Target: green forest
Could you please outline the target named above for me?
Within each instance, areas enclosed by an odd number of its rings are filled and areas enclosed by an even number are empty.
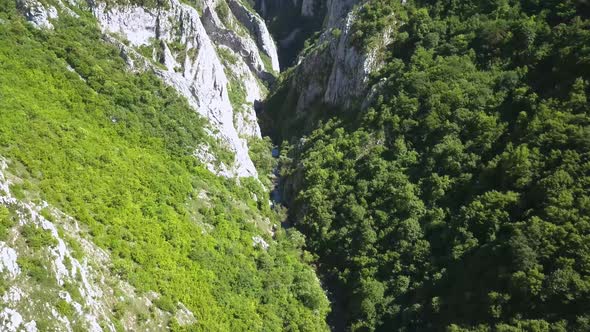
[[[267,195],[259,182],[252,179],[235,180],[218,177],[209,172],[192,156],[197,145],[204,142],[212,146],[217,156],[228,156],[223,147],[205,133],[206,123],[172,88],[166,87],[152,72],[136,73],[128,71],[119,49],[105,42],[96,22],[89,12],[79,11],[80,19],[65,15],[54,22],[55,30],[40,30],[27,23],[15,7],[14,1],[0,1],[0,156],[9,162],[8,171],[23,180],[14,183],[10,189],[17,198],[37,202],[43,200],[78,220],[88,231],[94,243],[109,251],[113,263],[109,268],[122,279],[128,281],[140,292],[156,291],[163,296],[155,303],[161,310],[174,312],[179,301],[188,307],[198,319],[195,325],[181,327],[172,320],[168,328],[174,331],[327,331],[325,320],[329,304],[302,249],[302,235],[296,231],[277,230],[275,236],[263,235],[271,245],[268,251],[252,245],[252,236],[263,234],[260,224],[267,218],[273,223],[280,223],[280,213],[263,200],[255,200],[252,194]],[[50,246],[52,238],[34,228],[24,228],[22,232],[30,247]],[[21,267],[28,276],[38,281],[48,279],[43,261],[20,262]],[[261,143],[253,153],[261,154],[255,160],[265,162],[271,154],[269,146]],[[39,321],[37,325],[52,330],[52,322]],[[125,302],[117,305],[118,312],[127,311]],[[205,193],[207,199],[197,198]],[[59,312],[71,313],[71,309]]]
[[[395,1],[372,0],[357,8],[352,46],[360,50],[371,48],[385,27],[394,27],[394,40],[383,55],[386,64],[370,78],[377,93],[367,109],[335,110],[329,105],[318,105],[311,115],[319,119],[312,125],[293,127],[283,123],[297,123],[290,100],[284,93],[294,73],[286,72],[268,102],[273,120],[284,119],[272,133],[277,141],[284,141],[281,162],[290,223],[307,236],[307,248],[314,254],[321,278],[325,281],[333,304],[330,322],[336,331],[590,331],[590,66],[590,5],[587,1],[491,0],[480,1],[434,0]]]

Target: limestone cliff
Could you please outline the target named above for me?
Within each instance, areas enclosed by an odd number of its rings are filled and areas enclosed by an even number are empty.
[[[270,133],[287,136],[288,128],[278,129],[274,127],[277,123],[272,113],[291,118],[296,122],[313,122],[310,112],[320,106],[344,111],[366,105],[370,96],[369,75],[383,66],[382,56],[392,39],[393,28],[385,29],[379,45],[368,49],[364,49],[354,44],[354,24],[357,13],[364,0],[332,0],[322,1],[316,0],[316,6],[324,11],[315,13],[323,24],[316,38],[301,50],[293,67],[284,76],[280,86],[275,89],[275,96],[271,96],[269,103],[274,109],[265,109],[263,116],[265,129]]]
[[[150,66],[166,83],[176,88],[196,110],[211,121],[213,135],[223,141],[235,155],[234,165],[223,165],[216,167],[213,162],[208,164],[211,170],[225,176],[257,176],[257,172],[248,154],[247,138],[251,136],[260,137],[260,131],[256,122],[253,104],[264,96],[262,80],[269,79],[278,68],[278,58],[274,44],[263,22],[239,3],[230,0],[230,11],[223,11],[223,17],[218,12],[220,7],[228,5],[223,1],[203,1],[202,15],[193,7],[171,0],[166,6],[150,9],[139,6],[108,6],[103,3],[93,3],[92,10],[106,33],[110,33],[120,42],[129,41],[129,46],[121,45],[122,51],[134,58],[147,53],[149,62],[164,66]],[[240,105],[233,105],[229,95],[233,85],[240,84],[248,92],[245,99],[237,101]],[[205,157],[202,149],[195,154],[209,161],[211,156]],[[271,59],[267,69],[263,56]],[[248,26],[241,25],[249,19]],[[227,61],[230,56],[236,61]]]
[[[216,156],[208,154],[208,148],[202,145],[194,154],[203,161],[211,171],[226,177],[257,177],[257,172],[249,156],[247,141],[249,137],[260,137],[260,130],[255,120],[254,103],[263,98],[266,89],[264,85],[279,69],[277,50],[263,20],[239,1],[233,0],[203,0],[198,3],[200,11],[177,0],[167,0],[154,7],[135,5],[120,5],[101,1],[89,0],[87,5],[73,1],[66,3],[58,0],[57,5],[43,4],[36,0],[17,0],[18,7],[30,22],[42,29],[52,29],[52,20],[57,20],[60,12],[64,15],[75,15],[70,6],[89,9],[96,18],[105,34],[106,39],[119,47],[131,70],[138,71],[152,70],[168,85],[172,86],[189,101],[190,105],[210,122],[210,133],[235,155],[232,166],[216,162]],[[247,92],[244,98],[231,98],[232,89],[243,89]]]

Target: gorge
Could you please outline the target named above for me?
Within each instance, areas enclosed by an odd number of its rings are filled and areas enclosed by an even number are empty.
[[[590,6],[586,1],[302,0],[0,0],[0,331],[548,331],[590,331],[590,91]]]

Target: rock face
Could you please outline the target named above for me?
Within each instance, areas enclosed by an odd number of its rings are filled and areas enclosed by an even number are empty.
[[[316,122],[330,112],[339,111],[351,111],[367,107],[375,94],[370,90],[369,81],[370,74],[380,69],[384,64],[383,59],[386,49],[392,42],[393,27],[384,28],[382,38],[375,38],[377,44],[367,49],[354,42],[354,24],[358,11],[367,0],[317,0],[314,8],[322,9],[314,12],[315,18],[323,23],[312,43],[299,51],[292,69],[286,72],[281,81],[259,113],[260,122],[265,133],[279,140],[289,139],[303,135],[313,128]],[[273,15],[272,9],[280,5],[285,6],[303,3],[299,1],[284,1],[276,1],[273,7],[263,1],[259,4],[266,4],[267,21],[278,20]],[[296,27],[285,39],[298,40],[292,35],[302,33]],[[283,40],[278,39],[280,46],[284,49],[289,46],[283,45]]]
[[[290,101],[296,100],[295,113],[301,113],[318,103],[322,103],[341,108],[350,108],[361,97],[367,94],[367,83],[368,75],[380,67],[379,54],[383,49],[377,48],[367,52],[358,49],[352,45],[352,30],[355,14],[354,8],[364,2],[363,0],[282,0],[271,2],[264,0],[258,0],[257,7],[262,15],[269,21],[276,19],[281,13],[288,9],[295,11],[302,17],[312,17],[317,21],[324,22],[321,28],[322,32],[314,49],[306,51],[304,56],[300,56],[296,63],[294,72],[290,78],[291,82]],[[281,47],[288,48],[298,37],[302,32],[302,28],[294,26],[289,33],[282,36],[279,40]],[[389,40],[389,36],[384,36],[384,48]]]
[[[254,3],[256,9],[266,21],[273,35],[277,41],[280,49],[281,63],[284,67],[288,67],[294,64],[297,55],[305,45],[305,41],[315,33],[321,29],[325,12],[326,0],[256,0]]]
[[[257,14],[253,13],[238,0],[229,0],[228,4],[236,18],[249,32],[256,40],[258,46],[266,56],[270,58],[271,66],[273,71],[279,72],[280,68],[277,50],[276,46],[264,22]]]
[[[350,14],[351,9],[356,5],[365,1],[361,0],[327,0],[327,10],[325,22],[325,28],[331,28],[340,25],[342,20]]]
[[[317,1],[318,0],[302,0],[301,9],[301,15],[305,17],[313,17],[316,15]]]
[[[363,97],[367,94],[369,74],[381,67],[380,54],[390,41],[390,29],[383,37],[383,46],[366,51],[355,47],[351,41],[353,32],[352,28],[356,13],[350,9],[360,2],[359,0],[329,0],[326,14],[324,31],[321,35],[315,48],[299,60],[292,77],[291,94],[297,96],[296,111],[300,114],[317,103],[322,103],[337,107],[346,109],[350,108]]]
[[[273,76],[269,73],[279,68],[276,48],[262,20],[239,3],[230,1],[230,12],[224,12],[224,20],[217,13],[218,6],[227,6],[225,2],[203,1],[203,16],[194,8],[175,0],[171,0],[163,7],[152,9],[136,6],[108,6],[103,3],[95,3],[92,10],[104,31],[120,41],[129,40],[130,47],[120,45],[129,58],[137,58],[139,53],[148,55],[148,63],[162,64],[164,66],[150,66],[164,82],[173,87],[188,100],[191,106],[210,121],[212,134],[222,141],[235,155],[234,165],[215,166],[210,160],[205,161],[210,169],[221,175],[229,177],[257,177],[257,172],[248,154],[247,137],[260,137],[260,130],[256,122],[253,103],[264,95],[259,81]],[[240,101],[240,105],[232,105],[229,94],[232,84],[243,84],[248,93],[245,101]],[[266,68],[261,53],[270,59],[271,68]],[[219,54],[235,58],[230,61]],[[222,47],[224,52],[217,52]],[[236,116],[238,109],[241,114]]]
[[[53,29],[53,25],[48,19],[57,19],[58,15],[57,9],[55,7],[51,6],[46,7],[37,0],[16,0],[17,8],[21,11],[28,21],[29,21],[34,25],[39,28],[48,29]]]
[[[163,0],[154,8],[136,5],[114,5],[110,2],[89,0],[88,5],[105,33],[105,39],[118,46],[130,69],[138,71],[149,70],[153,72],[187,99],[190,105],[210,122],[209,132],[235,155],[233,163],[226,165],[216,160],[215,156],[210,155],[201,159],[207,168],[221,176],[232,177],[257,177],[257,172],[249,156],[247,139],[251,137],[261,137],[253,105],[265,95],[262,81],[271,81],[280,69],[276,46],[264,22],[256,13],[252,12],[238,0],[200,0],[197,4],[203,15],[195,8],[175,0]],[[36,0],[17,0],[18,7],[25,17],[38,28],[53,29],[51,19],[58,19],[58,10],[51,6],[47,7]],[[230,96],[232,90],[246,90],[246,96],[240,101]],[[60,10],[71,15],[75,13],[68,6],[58,0]],[[201,146],[194,156],[203,157]]]

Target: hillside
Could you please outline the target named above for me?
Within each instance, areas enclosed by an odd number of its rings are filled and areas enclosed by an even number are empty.
[[[0,189],[0,326],[2,331],[274,331],[284,329],[307,331],[326,330],[327,300],[302,248],[299,232],[280,229],[281,211],[271,208],[268,198],[270,169],[263,167],[271,159],[271,145],[261,139],[252,104],[267,92],[266,83],[279,68],[274,44],[259,16],[237,1],[180,3],[176,1],[142,2],[75,2],[22,0],[1,2],[0,9]]]
[[[260,114],[262,131],[282,144],[282,194],[289,209],[289,223],[306,235],[308,248],[314,255],[333,304],[329,322],[335,331],[590,331],[590,135],[590,108],[588,102],[590,71],[590,7],[586,1],[332,1],[317,1],[324,9],[322,31],[300,54],[296,65],[283,73]]]
[[[491,0],[487,1],[395,0],[2,0],[0,10],[0,331],[384,331],[513,332],[590,331],[590,4],[586,1]]]

